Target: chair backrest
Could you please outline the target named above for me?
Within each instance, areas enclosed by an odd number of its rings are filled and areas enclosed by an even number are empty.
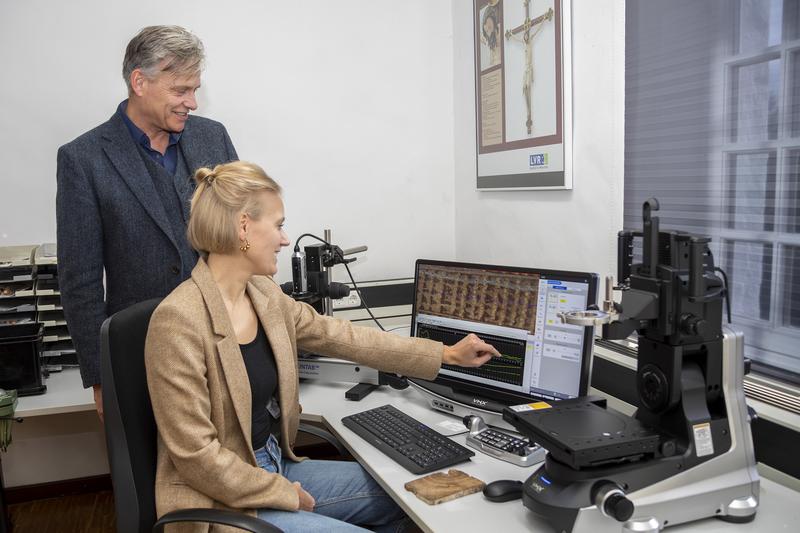
[[[152,410],[146,379],[144,355],[145,340],[151,316],[161,299],[154,299],[136,304],[109,317],[101,327],[101,358],[103,405],[107,448],[114,493],[118,533],[150,532],[156,520],[154,489],[157,453],[157,429]]]

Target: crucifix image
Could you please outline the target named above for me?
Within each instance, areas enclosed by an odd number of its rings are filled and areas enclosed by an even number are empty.
[[[533,40],[538,33],[543,29],[545,21],[552,21],[554,13],[553,8],[549,8],[547,12],[533,19],[530,18],[530,0],[524,0],[525,18],[522,24],[505,32],[505,37],[509,40],[513,39],[523,44],[525,48],[525,70],[523,78],[523,85],[522,89],[527,109],[527,118],[526,125],[528,134],[532,134],[532,103],[531,99],[533,80]]]

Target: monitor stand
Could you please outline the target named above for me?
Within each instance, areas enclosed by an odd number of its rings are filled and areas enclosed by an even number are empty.
[[[517,433],[517,429],[502,419],[502,411],[506,405],[476,395],[455,391],[450,387],[422,380],[407,379],[413,389],[421,395],[432,409],[446,413],[456,418],[452,419],[463,426],[462,419],[468,415],[476,415],[481,417],[487,425],[505,429]],[[445,435],[452,435],[466,431],[466,427],[461,431],[450,433],[446,433],[440,425],[436,425],[420,420]]]

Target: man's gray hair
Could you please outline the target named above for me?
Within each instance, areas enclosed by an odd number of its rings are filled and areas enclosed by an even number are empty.
[[[144,28],[128,43],[123,63],[123,75],[130,94],[131,90],[130,75],[137,68],[143,72],[145,76],[152,79],[160,72],[174,72],[180,74],[195,74],[202,70],[205,57],[203,44],[198,37],[180,26],[149,26]]]

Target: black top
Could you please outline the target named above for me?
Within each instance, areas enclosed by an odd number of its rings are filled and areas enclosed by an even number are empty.
[[[267,408],[273,396],[277,397],[277,370],[272,350],[262,325],[259,323],[256,337],[253,341],[240,347],[250,383],[252,400],[252,446],[254,450],[264,447],[271,432],[279,438],[280,426],[276,419],[269,412]]]

